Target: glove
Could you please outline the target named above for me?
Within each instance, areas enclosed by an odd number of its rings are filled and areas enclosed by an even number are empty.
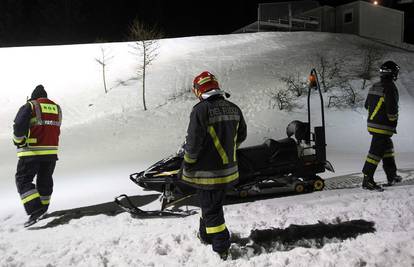
[[[26,140],[27,140],[25,136],[20,142],[17,142],[14,138],[13,141],[14,145],[18,148],[21,148],[26,146],[27,144],[26,145]]]

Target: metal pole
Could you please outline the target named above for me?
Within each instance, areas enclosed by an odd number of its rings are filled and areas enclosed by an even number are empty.
[[[289,25],[289,31],[293,30],[292,29],[292,16],[291,3],[288,4],[289,12],[289,19],[288,17]]]
[[[258,8],[257,11],[258,9],[257,14],[257,32],[260,32],[260,4],[258,4]]]

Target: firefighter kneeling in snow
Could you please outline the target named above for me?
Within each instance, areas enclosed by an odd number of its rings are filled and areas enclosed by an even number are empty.
[[[193,107],[190,118],[186,139],[183,172],[181,178],[187,184],[198,189],[198,193],[202,215],[200,219],[199,236],[202,242],[212,244],[212,248],[223,259],[227,258],[230,245],[230,235],[225,223],[223,211],[223,204],[227,187],[237,183],[239,175],[236,153],[236,149],[246,138],[246,125],[240,108],[223,97],[224,93],[220,88],[215,76],[206,71],[194,78],[192,90],[200,102]]]
[[[374,174],[379,163],[382,159],[384,170],[386,174],[389,186],[402,180],[401,176],[397,175],[397,169],[394,156],[394,149],[391,137],[396,133],[396,129],[398,118],[398,107],[399,97],[397,88],[393,82],[397,80],[400,67],[394,61],[388,61],[380,66],[380,82],[376,83],[370,88],[365,104],[365,108],[368,109],[368,117],[367,122],[368,132],[372,135],[372,139],[369,151],[362,171],[364,175],[362,187],[369,190],[383,191],[382,187],[376,184],[374,180]]]
[[[20,108],[14,121],[14,135],[13,139],[14,143],[17,147],[17,156],[20,158],[17,165],[16,180],[17,189],[29,218],[24,227],[32,225],[47,211],[52,193],[53,189],[53,181],[52,177],[56,164],[62,114],[61,109],[57,104],[47,98],[47,93],[42,85],[38,85],[32,93],[31,98],[27,103]],[[37,174],[36,185],[32,181]]]

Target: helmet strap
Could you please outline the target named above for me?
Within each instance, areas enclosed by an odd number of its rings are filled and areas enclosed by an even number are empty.
[[[201,95],[202,95],[199,90],[193,87],[192,90],[194,94],[197,98],[201,100]]]

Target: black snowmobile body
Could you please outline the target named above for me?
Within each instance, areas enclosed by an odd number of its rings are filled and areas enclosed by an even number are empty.
[[[326,159],[325,125],[324,116],[323,100],[316,72],[313,68],[311,75],[312,79],[308,92],[308,122],[294,121],[287,126],[287,138],[277,140],[267,139],[263,144],[238,149],[237,154],[239,169],[239,182],[233,187],[228,189],[227,194],[230,195],[244,197],[254,195],[268,194],[280,192],[294,192],[299,193],[322,190],[324,186],[324,180],[317,175],[328,170],[333,171],[333,167]],[[173,155],[161,160],[148,168],[147,170],[131,174],[130,179],[139,186],[145,189],[163,193],[163,204],[171,202],[175,200],[195,193],[195,189],[182,182],[179,178],[184,152],[180,151]],[[319,92],[321,104],[322,125],[314,127],[311,132],[310,99],[311,89],[315,89]]]

